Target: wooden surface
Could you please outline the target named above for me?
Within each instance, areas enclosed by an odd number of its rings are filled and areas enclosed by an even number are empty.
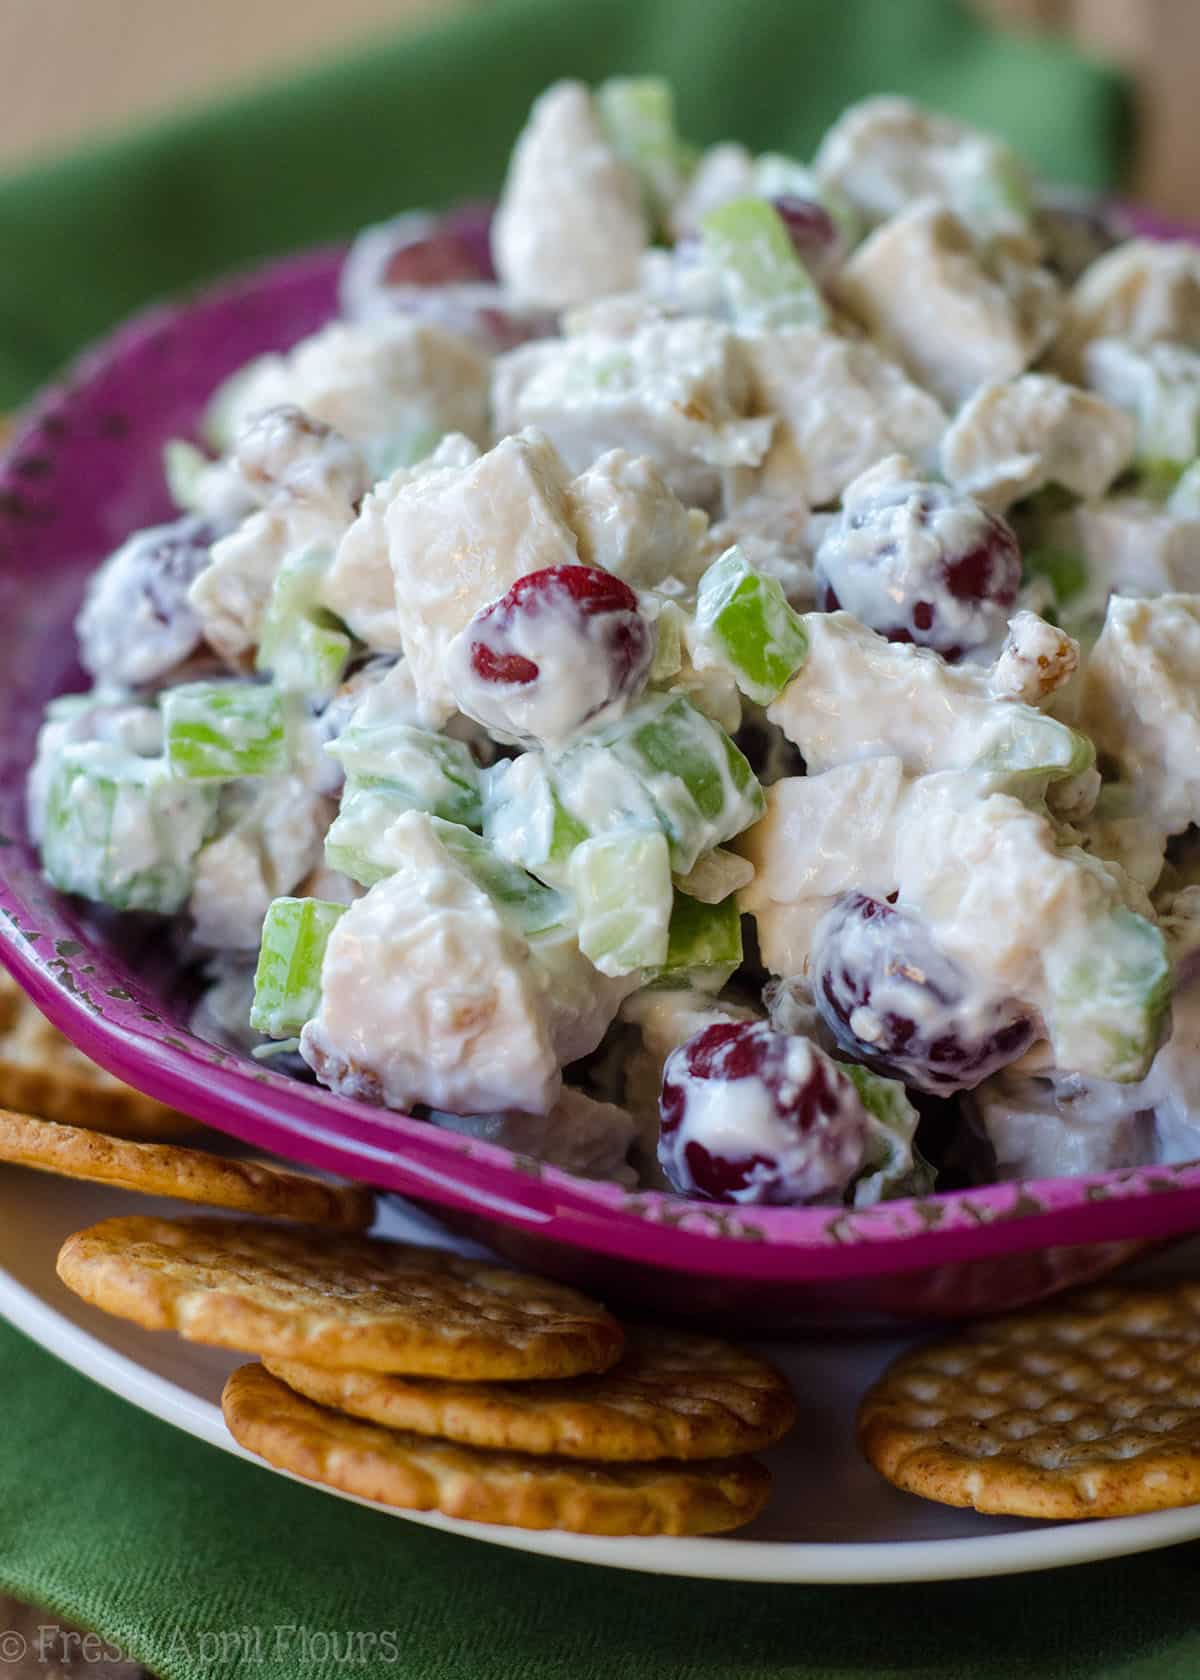
[[[359,45],[371,36],[487,0],[157,0],[0,0],[0,167],[53,153],[88,137]],[[1010,27],[1064,33],[1082,47],[1130,68],[1138,89],[1140,143],[1130,185],[1135,195],[1164,210],[1200,220],[1200,124],[1195,121],[1196,84],[1200,69],[1200,0],[971,0],[985,13]],[[907,0],[877,0],[878,4],[903,6]],[[688,0],[677,0],[684,16]]]
[[[134,119],[164,112],[363,43],[372,36],[462,8],[473,0],[0,0],[0,167],[63,149],[94,133],[114,129]]]
[[[1048,30],[1067,36],[1078,45],[1129,69],[1135,82],[1138,144],[1128,189],[1133,197],[1181,219],[1200,223],[1200,124],[1196,116],[1198,78],[1200,74],[1200,0],[975,0],[980,7],[998,21],[1029,30]]]
[[[70,1628],[46,1612],[26,1608],[0,1594],[0,1680],[151,1680],[144,1669],[119,1657],[95,1637]]]

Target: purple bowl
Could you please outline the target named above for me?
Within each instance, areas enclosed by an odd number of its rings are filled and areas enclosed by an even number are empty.
[[[583,1180],[525,1157],[303,1085],[193,1035],[141,957],[129,955],[43,880],[25,829],[22,788],[45,701],[81,683],[71,624],[89,572],[129,531],[170,516],[159,456],[164,439],[192,434],[204,402],[219,381],[255,354],[288,346],[320,326],[334,311],[339,253],[319,250],[135,319],[81,360],[24,418],[0,463],[0,612],[6,625],[7,671],[0,702],[0,958],[55,1023],[95,1060],[141,1089],[260,1149],[415,1198],[511,1257],[600,1293],[671,1313],[780,1329],[815,1323],[956,1316],[1011,1308],[1100,1275],[1151,1245],[1200,1229],[1200,1163],[996,1186],[853,1210],[724,1207]]]

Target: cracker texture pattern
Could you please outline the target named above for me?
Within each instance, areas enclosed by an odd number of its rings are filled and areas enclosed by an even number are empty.
[[[455,1377],[461,1380],[552,1378],[609,1368],[620,1356],[624,1340],[619,1324],[604,1308],[565,1286],[498,1266],[418,1246],[336,1235],[304,1227],[280,1227],[225,1220],[124,1217],[103,1222],[69,1238],[60,1252],[57,1271],[64,1284],[92,1304],[150,1329],[173,1329],[190,1340],[251,1353],[356,1369]]]
[[[953,1338],[916,1349],[894,1363],[861,1403],[858,1420],[859,1441],[867,1458],[892,1484],[928,1499],[993,1514],[1062,1520],[1132,1515],[1200,1502],[1200,1282],[1188,1281],[1163,1288],[1096,1288],[1072,1297],[1063,1305],[981,1324]]]
[[[749,1458],[721,1459],[698,1464],[593,1464],[482,1450],[374,1425],[327,1410],[297,1395],[258,1364],[234,1371],[223,1392],[223,1411],[229,1430],[241,1445],[278,1468],[356,1496],[403,1509],[436,1510],[454,1518],[492,1524],[612,1536],[691,1535],[720,1532],[748,1523],[763,1507],[771,1486],[766,1468]]]
[[[356,1185],[328,1183],[297,1171],[263,1162],[225,1157],[169,1144],[132,1141],[0,1110],[0,1160],[58,1175],[230,1210],[355,1231],[367,1229],[374,1220],[374,1193]]]
[[[659,1459],[698,1460],[760,1450],[779,1440],[795,1422],[795,1399],[785,1378],[767,1361],[718,1339],[682,1331],[626,1326],[625,1352],[620,1362],[603,1375],[574,1377],[558,1383],[469,1383],[334,1370],[293,1361],[266,1359],[267,1368],[291,1388],[318,1403],[380,1425],[488,1449],[606,1461]]]
[[[0,968],[0,1105],[46,1119],[127,1138],[164,1139],[181,1137],[199,1131],[198,1122],[132,1088],[90,1060],[47,1020],[11,977]]]

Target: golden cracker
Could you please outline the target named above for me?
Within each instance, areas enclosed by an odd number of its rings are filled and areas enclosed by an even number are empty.
[[[242,1212],[361,1232],[373,1223],[375,1204],[374,1193],[358,1185],[328,1183],[294,1170],[254,1160],[228,1158],[172,1145],[129,1141],[0,1109],[0,1160],[61,1176]]]
[[[234,1221],[129,1217],[108,1220],[68,1238],[59,1256],[58,1273],[64,1283],[92,1304],[151,1329],[175,1329],[187,1339],[263,1355],[352,1368],[478,1380],[568,1376],[609,1367],[621,1356],[622,1329],[605,1309],[565,1286],[433,1249]]]
[[[750,1458],[721,1459],[692,1466],[665,1464],[592,1464],[477,1449],[367,1423],[321,1407],[296,1394],[258,1364],[234,1371],[221,1397],[227,1426],[238,1443],[278,1468],[345,1493],[403,1509],[436,1510],[453,1518],[532,1529],[556,1529],[598,1535],[694,1535],[728,1530],[751,1521],[765,1505],[770,1483],[766,1469]]]
[[[795,1421],[795,1399],[785,1378],[767,1362],[726,1342],[688,1332],[627,1327],[623,1358],[603,1375],[574,1377],[555,1383],[468,1383],[332,1369],[267,1357],[266,1368],[297,1392],[318,1403],[378,1425],[484,1449],[614,1462],[661,1459],[702,1460],[764,1449],[785,1435]]]
[[[198,1122],[128,1086],[90,1060],[47,1020],[7,972],[0,968],[0,1104],[44,1119],[129,1138],[166,1139],[196,1132]]]
[[[862,1401],[858,1419],[859,1443],[870,1462],[894,1485],[932,1500],[994,1514],[1062,1520],[1132,1515],[1200,1502],[1200,1282],[1184,1282],[1159,1289],[1103,1287],[1072,1296],[1064,1305],[983,1323],[953,1338],[914,1350],[894,1363]]]

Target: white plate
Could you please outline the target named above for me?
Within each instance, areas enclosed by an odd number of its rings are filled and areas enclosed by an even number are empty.
[[[859,1458],[851,1426],[857,1397],[907,1341],[820,1338],[792,1344],[773,1343],[765,1351],[788,1371],[801,1398],[801,1420],[789,1441],[765,1456],[775,1475],[775,1491],[767,1513],[735,1539],[603,1539],[487,1526],[416,1513],[389,1514],[494,1544],[576,1561],[681,1576],[774,1582],[903,1582],[1011,1573],[1066,1565],[1148,1550],[1200,1537],[1200,1506],[1139,1517],[1059,1525],[986,1518],[926,1503],[890,1488]],[[146,1332],[87,1307],[59,1284],[53,1268],[57,1248],[71,1230],[122,1212],[179,1211],[179,1206],[10,1168],[0,1168],[0,1314],[61,1360],[142,1409],[224,1451],[246,1457],[224,1428],[219,1405],[220,1388],[239,1356],[198,1347],[171,1336]],[[423,1216],[395,1203],[380,1224],[387,1234],[464,1249]],[[1191,1246],[1191,1266],[1200,1265],[1200,1247]]]

